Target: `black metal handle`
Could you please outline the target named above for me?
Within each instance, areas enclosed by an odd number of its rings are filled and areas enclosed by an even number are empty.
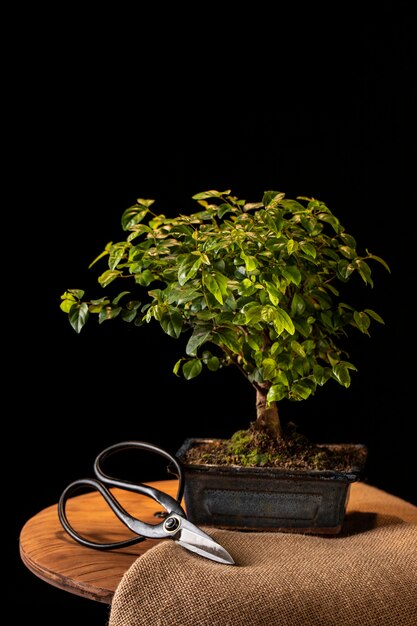
[[[87,478],[74,481],[68,485],[61,495],[58,504],[58,516],[63,527],[72,538],[84,546],[96,549],[105,550],[120,548],[136,544],[146,539],[146,537],[141,535],[117,542],[103,543],[93,541],[86,538],[81,535],[73,528],[68,520],[66,512],[66,505],[69,498],[75,491],[87,487],[97,490],[103,497],[119,519],[129,527],[126,523],[127,517],[131,517],[117,501],[108,489],[97,480]]]
[[[180,504],[183,495],[184,485],[182,470],[177,459],[165,451],[151,444],[138,441],[126,441],[111,446],[102,451],[96,458],[93,469],[98,479],[86,478],[77,480],[68,485],[61,495],[58,504],[58,514],[61,524],[71,537],[84,546],[96,549],[105,550],[115,549],[133,545],[147,538],[160,539],[172,536],[172,532],[167,525],[167,520],[171,514],[186,518],[186,514]],[[81,535],[73,528],[68,519],[66,509],[68,499],[74,492],[83,488],[91,488],[99,492],[120,521],[136,534],[136,537],[117,542],[101,543],[92,541]],[[165,457],[174,465],[179,482],[176,499],[165,493],[151,486],[110,477],[101,470],[101,463],[110,455],[128,448],[145,449]],[[159,524],[154,525],[145,523],[135,518],[126,511],[110,491],[109,487],[116,487],[150,497],[164,507],[168,513],[168,518]]]
[[[173,511],[185,517],[185,513],[180,504],[183,496],[184,488],[184,481],[183,472],[180,464],[176,458],[166,451],[152,444],[140,441],[126,441],[115,444],[103,450],[96,458],[94,464],[94,472],[97,478],[108,486],[116,487],[137,493],[140,493],[152,498],[160,504],[169,512]],[[170,469],[171,473],[175,474],[179,480],[177,494],[175,499],[163,492],[151,486],[140,483],[135,483],[123,479],[119,479],[108,475],[103,471],[102,466],[106,458],[116,453],[124,450],[132,448],[150,451],[167,459],[173,464],[175,471]]]

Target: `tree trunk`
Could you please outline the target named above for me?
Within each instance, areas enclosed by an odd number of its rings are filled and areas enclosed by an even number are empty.
[[[273,402],[268,405],[267,402],[267,396],[268,388],[258,387],[256,389],[256,405],[257,417],[255,426],[258,430],[266,432],[274,439],[280,440],[282,437],[282,430],[278,410],[277,403]]]

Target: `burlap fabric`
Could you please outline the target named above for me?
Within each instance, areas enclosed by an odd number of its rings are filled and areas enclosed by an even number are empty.
[[[385,492],[362,483],[354,483],[352,487],[345,523],[341,534],[330,537],[282,533],[259,533],[204,529],[231,553],[237,564],[233,566],[218,564],[188,552],[171,541],[164,541],[137,559],[125,574],[116,590],[110,610],[109,626],[366,626],[417,626],[417,507]]]

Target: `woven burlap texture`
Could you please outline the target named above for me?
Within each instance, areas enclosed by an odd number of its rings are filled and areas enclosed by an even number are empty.
[[[169,540],[163,541],[135,561],[119,583],[110,608],[109,626],[372,626],[417,626],[417,507],[374,487],[357,482],[353,486],[343,531],[338,536],[325,536],[264,532],[243,532],[204,528],[207,532],[230,552],[237,564],[233,566],[219,564],[191,553]]]

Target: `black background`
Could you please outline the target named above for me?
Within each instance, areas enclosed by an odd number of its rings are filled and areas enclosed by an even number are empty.
[[[363,248],[388,260],[392,274],[377,266],[374,273],[375,288],[366,290],[363,302],[383,315],[385,326],[373,325],[370,338],[352,335],[349,358],[359,367],[348,390],[330,383],[306,403],[283,404],[282,413],[315,441],[357,441],[369,446],[367,482],[416,504],[413,390],[415,380],[413,292],[414,274],[416,64],[410,3],[381,2],[365,12],[359,3],[337,13],[316,7],[270,12],[261,6],[226,17],[217,6],[206,7],[198,17],[187,12],[142,9],[135,15],[35,15],[15,30],[25,53],[10,66],[10,111],[3,123],[7,142],[6,186],[12,193],[2,213],[7,219],[4,259],[3,330],[5,379],[3,412],[6,492],[11,494],[12,529],[6,533],[12,563],[10,591],[22,623],[37,620],[45,624],[73,622],[105,624],[108,607],[56,590],[34,576],[20,561],[18,541],[23,524],[40,510],[56,502],[67,482],[91,474],[94,457],[102,448],[125,439],[141,439],[175,452],[187,436],[226,436],[252,419],[254,394],[237,372],[206,373],[188,382],[173,376],[172,367],[181,354],[181,343],[163,335],[152,324],[141,332],[116,322],[99,326],[93,321],[77,336],[59,308],[60,295],[68,288],[100,289],[88,265],[110,240],[123,239],[119,216],[138,197],[156,199],[156,211],[169,214],[196,209],[190,196],[205,189],[227,189],[251,202],[260,200],[265,189],[284,191],[288,197],[305,194],[325,201]],[[161,467],[147,459],[137,466],[139,480],[165,478]]]

